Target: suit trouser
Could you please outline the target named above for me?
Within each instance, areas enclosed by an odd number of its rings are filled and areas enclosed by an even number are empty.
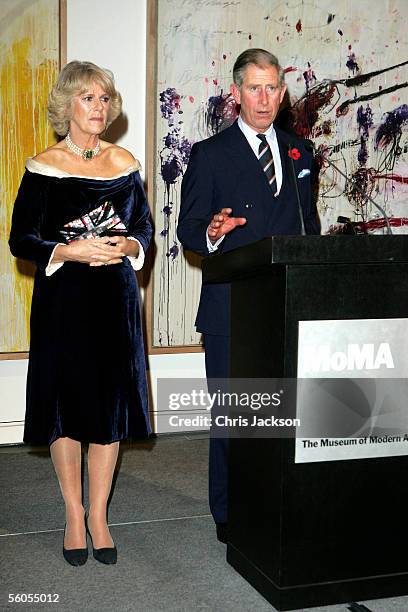
[[[224,437],[214,437],[210,436],[209,455],[209,503],[211,512],[216,523],[227,523],[228,486],[228,438]],[[230,375],[230,337],[204,334],[205,357],[206,373],[207,379],[218,379],[216,378],[228,379]],[[219,387],[216,381],[209,380],[208,391],[215,394]],[[213,418],[218,411],[214,405],[212,414]]]

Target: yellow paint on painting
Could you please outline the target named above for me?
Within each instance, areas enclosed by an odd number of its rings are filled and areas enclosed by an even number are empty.
[[[54,0],[39,0],[27,10],[22,9],[21,13],[13,22],[7,36],[2,36],[2,42],[6,41],[0,50],[0,194],[1,199],[0,216],[0,352],[27,351],[29,343],[29,318],[34,269],[33,264],[16,260],[10,254],[7,241],[10,229],[13,205],[24,170],[25,160],[56,141],[47,119],[47,98],[58,72],[57,44],[58,38],[58,2]]]

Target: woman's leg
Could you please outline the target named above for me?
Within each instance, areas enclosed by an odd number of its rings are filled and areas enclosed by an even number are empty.
[[[66,437],[57,439],[50,447],[51,456],[58,479],[62,495],[65,502],[66,512],[66,528],[64,542],[65,549],[75,549],[86,548],[86,536],[84,518],[84,509],[82,503],[81,462],[81,443]]]
[[[111,488],[114,471],[118,455],[119,447],[119,442],[104,445],[92,443],[89,444],[88,455],[89,495],[89,509],[88,524],[92,539],[94,548],[98,549],[114,546],[107,524],[107,504]]]

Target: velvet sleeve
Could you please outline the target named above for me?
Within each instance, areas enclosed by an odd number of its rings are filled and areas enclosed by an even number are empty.
[[[21,182],[14,206],[9,241],[9,246],[12,254],[16,257],[32,261],[42,270],[46,268],[55,247],[58,243],[54,241],[46,241],[41,238],[41,230],[42,222],[45,216],[45,208],[47,204],[48,192],[48,181],[42,176],[26,170]]]
[[[128,227],[129,235],[138,240],[143,248],[144,252],[146,252],[152,236],[152,230],[151,215],[142,183],[139,172],[134,172],[134,206]]]

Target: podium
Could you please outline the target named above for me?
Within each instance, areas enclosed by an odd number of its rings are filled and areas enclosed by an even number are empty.
[[[408,457],[403,455],[297,463],[294,439],[230,439],[229,476],[229,505],[227,561],[278,610],[289,610],[408,594]],[[231,282],[231,378],[297,378],[299,321],[341,321],[378,320],[379,326],[395,319],[408,327],[408,236],[276,236],[224,254],[210,256],[203,261],[203,283]]]

